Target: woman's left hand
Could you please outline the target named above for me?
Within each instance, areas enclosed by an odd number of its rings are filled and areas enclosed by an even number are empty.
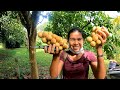
[[[96,47],[97,49],[100,45],[100,47],[104,45],[106,42],[108,35],[106,35],[106,33],[102,31],[98,30],[97,33],[98,38],[101,42],[101,44],[96,45]]]

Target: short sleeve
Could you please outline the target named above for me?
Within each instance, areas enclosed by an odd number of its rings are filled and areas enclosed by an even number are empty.
[[[86,54],[87,59],[92,62],[97,62],[97,58],[95,54],[92,52],[91,51],[87,51]]]
[[[64,51],[62,51],[60,55],[60,60],[64,62]]]

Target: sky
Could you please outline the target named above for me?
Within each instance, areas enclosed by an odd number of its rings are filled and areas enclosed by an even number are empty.
[[[41,23],[38,24],[42,24],[46,22],[48,22],[48,18],[45,18],[43,19],[43,17],[42,16],[39,18],[39,22],[41,22]],[[51,11],[44,11],[42,14],[44,15],[46,15],[47,12],[51,12]],[[42,20],[43,20],[43,21]],[[42,21],[42,22],[41,21]]]
[[[117,16],[120,16],[120,13],[118,13],[117,11],[103,11],[111,17],[113,18],[116,18]],[[48,22],[48,19],[47,18],[43,19],[43,21],[42,21],[42,17],[41,16],[39,20],[41,22],[40,24],[43,24],[43,23]],[[44,11],[44,13],[43,13],[45,15],[47,12],[51,12],[51,11]],[[42,21],[42,22],[41,21]]]
[[[117,18],[115,17],[120,16],[120,13],[116,12],[118,11],[105,11],[105,13],[109,15],[110,17]]]

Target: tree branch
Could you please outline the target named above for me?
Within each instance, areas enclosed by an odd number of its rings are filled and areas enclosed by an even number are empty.
[[[33,25],[36,29],[37,22],[38,24],[39,17],[41,12],[39,11],[33,11],[31,17],[32,15],[32,20],[34,25]]]
[[[23,26],[27,29],[27,25],[25,20],[23,16],[19,10],[18,14],[20,18],[20,20]]]
[[[30,31],[31,25],[32,25],[31,21],[31,17],[29,13],[31,12],[29,11],[19,11],[20,13],[21,18],[22,16],[21,21],[22,19],[22,24],[24,25],[28,32],[28,34],[29,36],[31,32]]]
[[[83,26],[81,30],[82,30],[91,23],[91,18],[89,22],[88,20],[88,23],[84,26]]]

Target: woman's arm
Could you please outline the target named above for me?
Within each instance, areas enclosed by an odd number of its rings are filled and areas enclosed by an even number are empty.
[[[53,55],[53,59],[50,67],[50,75],[52,79],[54,79],[58,77],[62,69],[63,65],[63,60],[62,62],[59,58],[59,56],[55,55]]]
[[[99,38],[101,41],[102,42],[101,45],[97,45],[96,47],[97,57],[97,62],[91,62],[91,67],[93,71],[93,73],[96,79],[105,79],[106,73],[106,69],[104,61],[103,52],[102,47],[106,41],[106,37],[107,38],[106,36],[104,39],[99,35]]]
[[[102,46],[100,46],[99,48],[98,46],[97,53],[97,62],[91,62],[91,67],[95,78],[98,79],[105,79],[106,73],[106,67],[104,61],[103,53],[102,48]]]
[[[63,66],[63,61],[60,60],[60,58],[61,50],[60,52],[57,46],[56,48],[54,43],[53,45],[49,45],[48,49],[47,47],[44,48],[46,49],[44,49],[46,53],[53,54],[53,57],[50,68],[50,75],[52,79],[53,79],[57,78],[61,71]],[[57,48],[56,49],[56,50],[53,49]]]

